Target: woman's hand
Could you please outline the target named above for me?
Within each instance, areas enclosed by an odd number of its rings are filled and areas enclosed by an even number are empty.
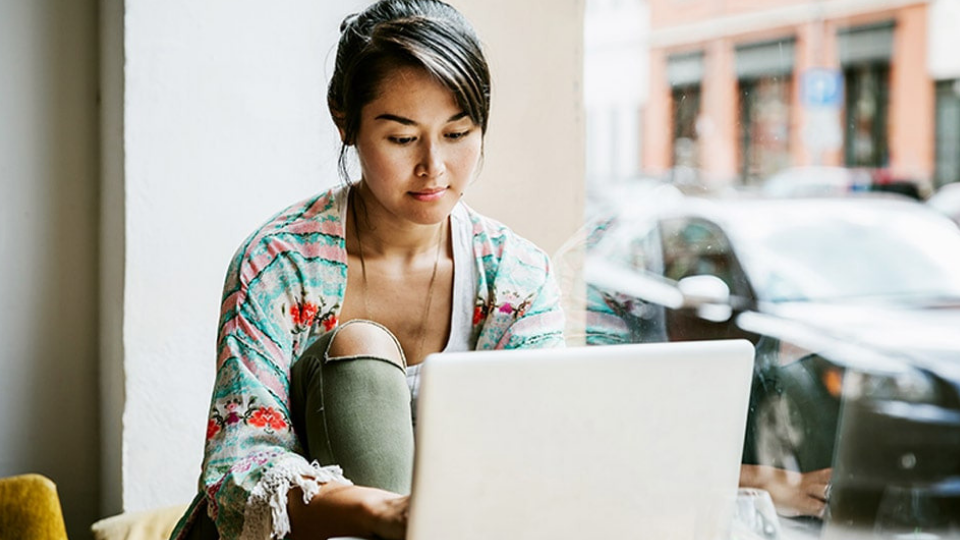
[[[828,487],[833,469],[827,468],[803,473],[759,465],[742,465],[741,470],[740,485],[744,487],[754,487],[763,489],[769,492],[779,514],[786,517],[807,516],[823,517],[826,507]]]
[[[329,482],[321,486],[320,490],[307,505],[303,503],[300,488],[291,489],[288,496],[288,511],[291,523],[291,538],[295,540],[313,540],[347,536],[352,537],[375,538],[386,540],[405,540],[409,497],[380,489]]]
[[[769,489],[771,496],[781,515],[793,517],[798,516],[810,516],[823,517],[827,500],[827,490],[833,470],[828,468],[804,473],[785,471],[784,479]]]
[[[406,536],[406,531],[408,518],[409,496],[401,496],[385,491],[376,490],[370,493],[369,499],[365,503],[366,513],[370,519],[368,527],[376,538],[386,540],[403,540]]]

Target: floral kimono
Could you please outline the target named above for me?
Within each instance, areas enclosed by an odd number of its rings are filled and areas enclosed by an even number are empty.
[[[209,513],[223,538],[282,538],[290,532],[285,500],[289,489],[297,485],[308,498],[317,492],[321,483],[333,480],[349,483],[337,466],[321,467],[305,459],[291,424],[289,405],[290,367],[316,338],[336,326],[345,291],[347,274],[344,221],[349,188],[339,187],[284,210],[246,240],[233,259],[226,277],[219,326],[216,376],[207,428],[207,438],[199,493],[172,536],[180,539],[202,511]],[[563,321],[558,287],[550,271],[550,261],[543,252],[502,225],[467,209],[478,282],[470,338],[474,350],[563,346]]]

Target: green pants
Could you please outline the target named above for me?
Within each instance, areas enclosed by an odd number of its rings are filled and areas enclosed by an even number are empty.
[[[402,494],[409,494],[412,477],[414,442],[411,415],[411,397],[406,381],[405,367],[385,358],[369,355],[359,355],[331,358],[327,352],[340,329],[352,324],[371,324],[384,332],[399,348],[399,344],[386,328],[376,323],[354,320],[343,324],[318,338],[293,365],[290,376],[290,407],[293,424],[307,458],[323,465],[339,465],[347,478],[357,485],[375,487]],[[201,512],[187,536],[189,540],[216,540],[218,536],[215,526],[205,512]]]
[[[409,494],[412,476],[414,443],[411,415],[411,398],[404,367],[387,359],[366,355],[331,358],[328,351],[339,330],[351,324],[374,324],[395,342],[395,338],[384,327],[365,321],[350,321],[320,337],[292,367],[290,395],[292,420],[308,460],[317,460],[320,465],[340,465],[346,477],[358,485],[375,487],[402,494]]]

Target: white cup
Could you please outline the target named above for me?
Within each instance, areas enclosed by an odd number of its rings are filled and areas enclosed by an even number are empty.
[[[731,540],[779,540],[781,536],[781,529],[778,517],[770,495],[766,490],[752,488],[738,488],[731,529]]]

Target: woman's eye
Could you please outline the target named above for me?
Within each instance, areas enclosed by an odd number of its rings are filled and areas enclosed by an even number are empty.
[[[394,136],[387,138],[392,142],[396,144],[403,145],[409,144],[415,141],[417,137]]]
[[[453,140],[457,140],[465,137],[470,134],[471,130],[466,130],[459,132],[449,133],[445,136],[449,139]]]

